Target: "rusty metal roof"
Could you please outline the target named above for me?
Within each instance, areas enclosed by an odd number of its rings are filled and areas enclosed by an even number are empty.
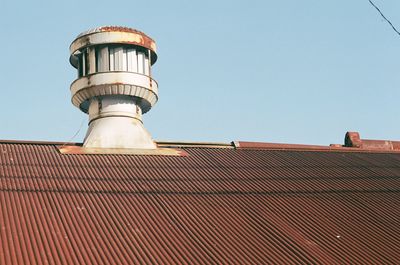
[[[348,152],[340,150],[299,150],[295,148],[276,149],[265,145],[243,143],[234,148],[189,144],[180,144],[175,147],[186,152],[187,156],[164,156],[109,154],[101,155],[68,155],[60,153],[58,143],[38,143],[6,141],[0,143],[0,264],[230,264],[396,264],[400,258],[400,152],[377,153],[363,150]]]

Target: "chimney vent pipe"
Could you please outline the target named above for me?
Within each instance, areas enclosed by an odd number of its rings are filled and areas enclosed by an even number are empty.
[[[97,148],[126,148],[153,149],[158,148],[143,125],[142,115],[150,110],[158,100],[158,85],[151,75],[151,68],[157,59],[155,42],[144,33],[130,28],[114,26],[106,26],[89,30],[78,35],[70,46],[70,64],[76,68],[78,77],[71,85],[72,103],[82,111],[89,114],[89,127],[84,142],[84,147]]]

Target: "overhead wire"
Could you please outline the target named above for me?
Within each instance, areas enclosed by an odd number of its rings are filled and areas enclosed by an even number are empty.
[[[372,1],[373,0],[368,0],[373,7],[379,12],[382,17],[392,28],[400,37],[400,33],[398,29],[397,31],[397,29],[387,17],[386,19],[386,17],[379,8],[379,7],[376,6]]]
[[[82,121],[79,127],[79,128],[73,136],[67,141],[62,145],[62,147],[67,146],[65,145],[71,144],[73,139],[76,139],[74,138],[78,135],[82,128],[85,120],[86,119],[82,119]]]

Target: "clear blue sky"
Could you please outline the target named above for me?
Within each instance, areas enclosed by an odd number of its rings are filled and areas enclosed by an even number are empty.
[[[160,86],[160,98],[156,106],[144,116],[144,124],[156,140],[218,141],[227,142],[234,140],[319,144],[342,143],[346,130],[358,130],[363,138],[400,140],[400,38],[370,5],[367,0],[333,0],[329,1],[309,0],[186,1],[100,1],[32,1],[0,0],[0,49],[2,53],[0,66],[1,112],[0,138],[5,139],[66,141],[72,137],[84,120],[84,126],[74,141],[82,142],[87,126],[87,116],[71,105],[69,85],[76,77],[76,72],[68,63],[68,45],[82,31],[101,25],[119,25],[133,27],[143,31],[155,39],[158,45],[159,60],[153,68],[153,73]],[[400,0],[374,0],[392,22],[400,28]]]

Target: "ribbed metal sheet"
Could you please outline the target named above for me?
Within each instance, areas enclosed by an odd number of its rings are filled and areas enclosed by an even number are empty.
[[[183,149],[190,155],[181,157],[165,156],[114,155],[61,155],[54,144],[0,143],[0,264],[397,264],[400,258],[400,154],[327,151],[256,150],[194,147]]]

